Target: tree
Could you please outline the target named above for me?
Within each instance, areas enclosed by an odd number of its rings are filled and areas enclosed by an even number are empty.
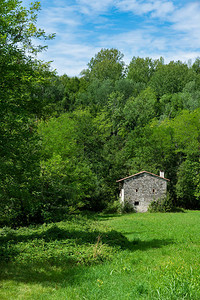
[[[128,69],[127,78],[133,80],[133,82],[142,83],[146,86],[150,80],[152,76],[155,72],[158,67],[158,66],[163,64],[163,60],[162,58],[154,60],[148,57],[147,58],[133,57],[128,67]]]
[[[64,86],[64,96],[61,102],[61,105],[64,111],[72,111],[76,108],[77,104],[77,99],[79,95],[79,94],[83,93],[82,94],[86,91],[88,83],[87,82],[84,78],[72,77],[71,78],[66,75],[63,75],[59,77],[60,80]]]
[[[199,162],[194,160],[186,159],[187,160],[183,161],[178,170],[177,175],[176,192],[177,198],[177,202],[179,206],[189,209],[199,209],[200,207],[200,203],[198,193],[198,184],[196,179],[197,179],[200,169],[200,167]]]
[[[89,107],[91,111],[93,111],[94,114],[98,111],[103,107],[105,106],[108,100],[109,95],[114,91],[114,86],[113,82],[109,79],[102,81],[98,79],[93,79],[88,85],[85,91],[81,92],[76,95],[75,107],[81,107],[84,109]]]
[[[88,144],[90,139],[87,133],[87,139],[85,139],[83,133],[78,133],[83,127],[83,119],[88,122],[84,132],[85,135],[87,130],[91,131],[90,115],[86,112],[76,112],[75,115],[66,113],[57,118],[52,118],[47,122],[41,122],[39,126],[39,133],[42,140],[42,148],[41,173],[43,185],[42,194],[45,204],[49,211],[54,207],[65,206],[66,210],[79,208],[85,205],[90,197],[95,185],[95,176],[91,169],[91,163],[89,158],[90,152],[86,155],[85,152],[85,147],[83,143],[87,141]],[[89,152],[89,144],[86,148]],[[82,123],[81,127],[78,126]]]
[[[176,152],[179,153],[180,157],[182,157],[182,160],[189,159],[192,161],[198,161],[199,156],[200,138],[200,109],[191,112],[187,110],[185,110],[181,111],[177,117],[170,121],[174,129],[174,142],[176,146]]]
[[[1,220],[8,218],[10,223],[20,224],[29,222],[31,218],[36,218],[38,207],[38,198],[39,164],[39,142],[36,134],[37,120],[37,113],[43,109],[43,101],[39,106],[35,104],[35,99],[31,97],[31,91],[36,83],[40,83],[46,80],[50,75],[48,64],[43,64],[35,59],[32,55],[35,55],[45,47],[35,46],[31,39],[46,39],[53,36],[46,36],[44,31],[36,28],[37,13],[40,8],[39,2],[34,2],[29,9],[23,8],[20,0],[2,0],[0,8],[0,87],[0,134],[1,138],[0,147],[0,162],[1,168],[0,172],[1,208]]]
[[[197,57],[195,61],[192,66],[192,69],[198,74],[200,74],[200,57]]]
[[[102,200],[105,200],[105,194],[107,190],[105,187],[105,163],[102,152],[107,134],[103,133],[106,127],[100,127],[97,119],[94,119],[88,110],[76,110],[72,113],[66,113],[57,118],[52,118],[47,122],[41,122],[39,126],[39,133],[42,140],[42,160],[41,164],[42,168],[43,193],[44,201],[49,207],[50,210],[52,206],[65,206],[67,211],[74,209],[86,208],[95,210],[102,207]]]
[[[200,107],[200,75],[196,76],[195,80],[191,81],[190,82],[186,84],[181,95],[183,104],[183,108],[192,111]]]
[[[188,68],[187,64],[182,63],[181,61],[176,61],[178,62],[171,61],[170,63],[166,65],[160,64],[157,69],[156,71],[151,78],[149,84],[153,89],[156,93],[158,98],[162,97],[165,94],[172,94],[177,93],[182,91],[185,86],[188,82],[193,80],[194,76],[194,75],[193,71]]]
[[[160,98],[158,106],[159,108],[159,112],[161,119],[166,118],[172,118],[176,117],[177,114],[180,113],[183,108],[183,98],[182,93],[175,93],[173,94],[165,94]]]
[[[38,119],[44,118],[48,118],[51,116],[57,116],[64,112],[64,107],[63,103],[65,95],[65,87],[59,76],[49,73],[48,77],[47,78],[45,74],[42,75],[44,76],[42,81],[36,82],[32,82],[29,88],[29,94],[30,100],[33,104],[32,111],[37,118]],[[42,74],[41,72],[40,77]]]
[[[113,48],[111,49],[101,49],[101,51],[92,58],[88,64],[88,69],[82,71],[82,75],[89,80],[98,79],[101,81],[108,79],[113,80],[117,80],[123,77],[124,75],[124,65],[125,65],[122,59],[124,55],[118,50]]]
[[[132,173],[145,169],[157,174],[160,169],[165,170],[166,174],[166,177],[170,179],[169,188],[170,192],[174,199],[174,204],[187,208],[199,208],[199,170],[200,128],[200,109],[190,112],[186,110],[181,112],[173,119],[166,118],[162,121],[156,119],[152,121],[144,127],[137,127],[129,133],[125,147],[125,152],[127,156],[127,163]]]
[[[141,92],[136,98],[130,97],[127,102],[124,108],[124,113],[123,111],[126,127],[134,129],[135,126],[145,126],[149,121],[155,117],[156,117],[156,103],[157,101],[156,96],[154,92],[151,88],[147,88]]]

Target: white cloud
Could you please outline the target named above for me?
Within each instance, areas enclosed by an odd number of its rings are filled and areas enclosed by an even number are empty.
[[[77,27],[82,25],[81,19],[79,15],[76,12],[74,7],[65,7],[59,6],[61,7],[52,7],[44,8],[39,15],[38,21],[38,25],[42,27],[48,32],[54,32],[59,33],[60,31],[64,31],[67,27],[68,32],[70,29],[70,31]]]
[[[113,6],[115,2],[116,1],[110,0],[78,0],[76,1],[81,10],[81,12],[86,14],[90,15],[94,13],[101,13],[107,11],[109,7]]]
[[[177,52],[171,51],[173,52],[169,52],[165,54],[165,63],[168,63],[173,60],[173,61],[177,61],[179,60],[186,63],[187,63],[190,59],[193,63],[197,57],[197,53],[194,51],[189,52],[187,51],[188,52],[183,51],[180,49],[178,49]]]
[[[125,33],[113,35],[112,37],[106,36],[105,35],[101,37],[101,46],[110,47],[110,45],[119,49],[125,56],[125,61],[127,65],[134,56],[155,58],[164,57],[166,62],[173,60],[180,60],[186,62],[190,59],[194,60],[199,54],[199,52],[194,50],[196,49],[194,43],[193,38],[189,35],[182,34],[181,32],[175,31],[171,28],[167,27],[163,27],[161,30],[155,26],[156,27],[150,26],[135,30],[133,30]]]
[[[177,60],[188,61],[188,59],[194,59],[200,55],[200,2],[191,2],[186,5],[182,2],[167,0],[98,0],[94,1],[90,0],[52,0],[48,5],[43,1],[44,7],[39,15],[38,25],[49,33],[57,32],[57,36],[54,41],[48,42],[49,46],[49,50],[38,57],[47,61],[54,60],[52,66],[57,69],[59,74],[65,73],[70,76],[78,75],[87,65],[91,58],[102,48],[117,48],[125,55],[124,59],[127,65],[134,56],[157,58],[163,56],[166,62],[173,60]],[[126,18],[131,21],[127,25],[123,27],[123,22]],[[118,16],[122,18],[118,20]]]
[[[133,56],[146,57],[155,58],[159,58],[160,56],[164,56],[163,54],[165,51],[167,42],[165,38],[161,38],[154,36],[154,29],[153,31],[152,27],[148,33],[146,30],[133,30],[133,31],[117,35],[116,35],[109,39],[105,36],[102,37],[102,45],[104,44],[103,40],[107,41],[106,46],[107,47],[111,46],[110,45],[110,44],[115,48],[119,49],[124,55],[124,60],[126,64],[130,64],[129,63],[133,57]]]
[[[59,43],[51,46],[47,52],[42,53],[39,55],[39,59],[47,61],[55,60],[51,63],[53,69],[56,69],[59,74],[63,74],[65,73],[69,76],[78,76],[83,69],[87,68],[87,64],[89,61],[101,48],[95,47],[89,45],[85,45],[77,43],[73,43],[61,42]]]
[[[176,35],[173,40],[176,46],[177,44],[181,42],[183,47],[198,49],[196,48],[200,48],[200,34],[199,36],[200,28],[200,3],[196,2],[192,2],[180,8],[176,7],[176,8],[172,14],[168,17],[168,22],[170,23],[169,28],[174,35]]]
[[[175,8],[172,2],[170,1],[165,2],[157,1],[156,3],[155,1],[155,6],[153,11],[151,15],[154,19],[156,17],[163,18],[173,13],[173,12]]]
[[[99,14],[107,12],[111,7],[116,8],[124,12],[132,12],[132,13],[140,15],[148,13],[152,13],[153,18],[154,17],[162,17],[170,13],[174,10],[174,6],[172,1],[164,0],[165,1],[157,0],[158,1],[152,0],[98,0],[92,1],[90,0],[76,0],[76,2],[81,12],[83,13],[91,16],[93,14]]]
[[[173,2],[171,1],[149,1],[125,0],[118,0],[118,1],[117,5],[120,10],[127,12],[132,12],[135,14],[141,15],[149,13],[152,13],[152,17],[163,17],[172,12],[174,8]]]
[[[173,15],[172,20],[176,25],[173,27],[178,30],[192,30],[198,28],[199,30],[200,26],[200,3],[194,2],[192,3],[191,3],[186,6],[176,10]]]
[[[194,49],[200,48],[200,3],[194,2],[196,3],[191,3],[177,11],[173,14],[173,18],[172,19],[173,23],[172,27],[176,32],[180,32],[184,36],[186,44],[185,46],[192,47],[196,48]]]

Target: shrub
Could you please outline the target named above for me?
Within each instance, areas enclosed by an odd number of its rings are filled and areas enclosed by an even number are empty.
[[[136,212],[132,204],[127,201],[125,201],[124,204],[123,209],[122,207],[122,212],[125,213],[131,213]]]
[[[172,200],[169,195],[168,193],[167,196],[163,198],[161,198],[150,203],[148,210],[148,211],[152,213],[155,212],[170,212],[174,211],[174,206],[173,208]]]
[[[108,203],[106,208],[102,211],[105,213],[121,213],[123,208],[122,209],[122,205],[119,200],[115,200],[114,202],[110,202]]]

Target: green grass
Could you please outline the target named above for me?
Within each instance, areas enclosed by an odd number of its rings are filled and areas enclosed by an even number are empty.
[[[1,256],[0,273],[0,299],[57,299],[61,300],[76,299],[176,299],[200,299],[200,211],[192,211],[184,213],[129,214],[125,215],[101,215],[93,217],[76,217],[69,221],[14,230],[6,228],[0,230],[0,252]]]

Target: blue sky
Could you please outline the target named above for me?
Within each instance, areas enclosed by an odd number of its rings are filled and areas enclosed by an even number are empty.
[[[48,41],[48,50],[39,55],[39,58],[46,61],[52,61],[52,68],[57,70],[59,75],[66,74],[69,76],[78,76],[83,69],[87,68],[87,64],[94,55],[103,48],[116,48],[124,54],[124,60],[127,65],[134,56],[156,58],[163,57],[166,63],[172,60],[180,60],[186,63],[190,58],[193,62],[196,57],[200,56],[200,0],[182,0],[178,1],[158,0],[154,1],[150,0],[41,0],[41,5],[42,9],[38,17],[38,26],[42,28],[48,33],[56,33],[56,38],[52,41]],[[26,0],[22,0],[25,6],[32,1]]]

